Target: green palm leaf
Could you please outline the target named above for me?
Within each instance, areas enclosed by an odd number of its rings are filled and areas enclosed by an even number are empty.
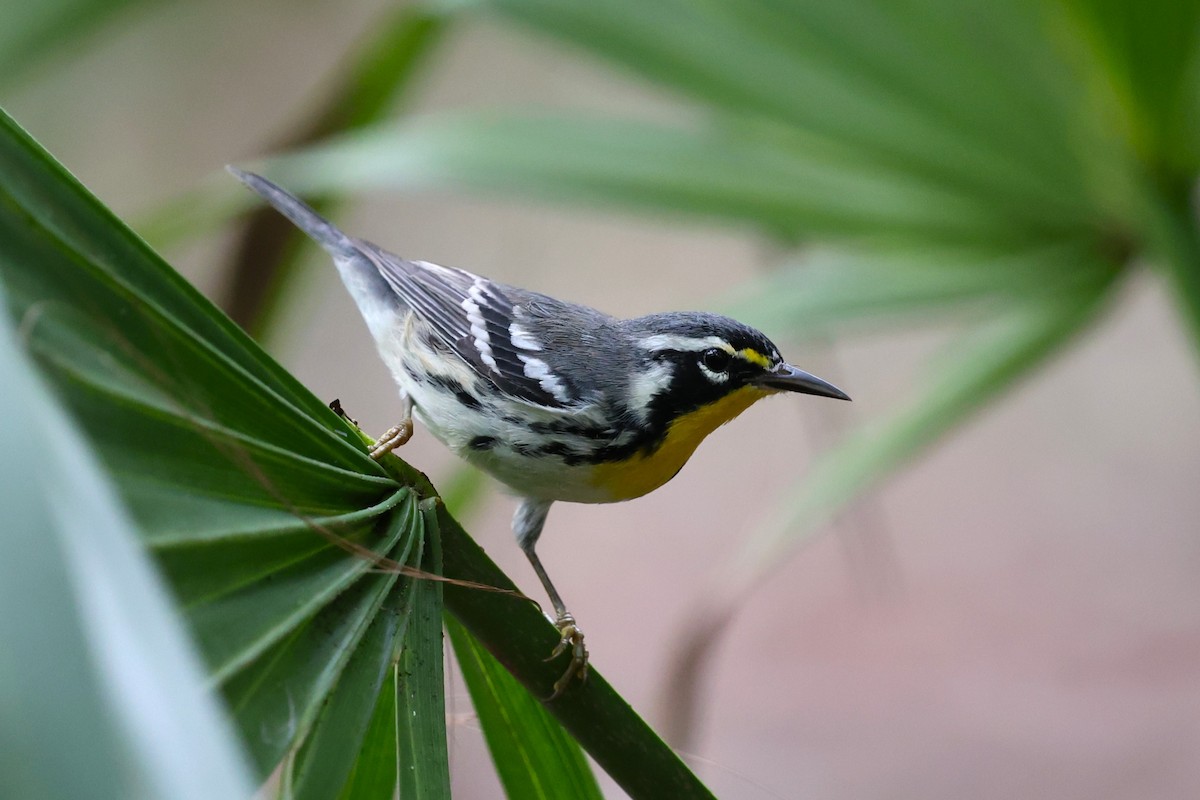
[[[602,795],[579,747],[532,696],[520,686],[486,650],[452,619],[447,619],[447,629],[499,776],[508,796],[512,798],[601,800]]]
[[[252,786],[248,770],[224,716],[203,686],[203,671],[171,601],[136,539],[137,533],[98,462],[30,363],[5,314],[0,313],[0,493],[6,526],[0,540],[0,702],[5,734],[0,740],[0,797],[27,798],[91,797],[99,800],[137,797],[192,798],[248,796]]]
[[[512,587],[442,508],[425,478],[395,458],[381,464],[368,457],[361,434],[298,384],[86,192],[6,116],[0,116],[0,276],[12,287],[7,304],[30,354],[89,436],[178,598],[212,678],[222,691],[260,780],[290,753],[285,787],[303,797],[366,796],[384,784],[421,796],[443,797],[448,790],[441,647],[442,585],[425,576],[439,570],[489,586]],[[609,733],[580,739],[633,796],[709,796],[704,788],[596,673],[590,682],[549,707],[578,735],[600,718]],[[539,697],[549,693],[557,668],[541,661],[557,635],[528,602],[463,585],[445,588],[447,608]]]

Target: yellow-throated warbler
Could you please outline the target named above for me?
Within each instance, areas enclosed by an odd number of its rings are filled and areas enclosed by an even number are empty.
[[[673,478],[705,437],[758,400],[782,390],[848,400],[840,389],[783,361],[776,347],[760,332],[722,315],[674,311],[622,321],[590,308],[496,282],[460,269],[400,258],[368,242],[349,237],[294,196],[264,178],[229,167],[231,172],[275,207],[329,252],[399,386],[404,419],[379,440],[371,454],[378,458],[411,437],[413,413],[446,447],[510,487],[522,499],[513,520],[513,532],[554,605],[561,640],[553,655],[571,651],[571,663],[554,688],[557,697],[574,676],[586,677],[587,654],[582,635],[534,551],[553,501],[607,503],[640,497]]]

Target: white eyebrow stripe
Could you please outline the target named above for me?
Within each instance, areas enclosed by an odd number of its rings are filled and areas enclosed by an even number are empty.
[[[718,336],[692,337],[673,334],[656,334],[644,338],[638,341],[638,345],[647,351],[668,351],[697,352],[712,348],[722,349],[732,354],[734,351],[727,341]]]

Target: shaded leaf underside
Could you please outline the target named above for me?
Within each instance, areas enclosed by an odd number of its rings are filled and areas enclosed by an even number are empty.
[[[448,783],[443,709],[440,584],[396,573],[399,563],[436,572],[440,556],[439,531],[450,536],[446,567],[487,585],[512,587],[435,501],[425,477],[393,458],[384,466],[368,457],[360,434],[293,379],[186,283],[31,141],[9,118],[0,115],[0,276],[10,287],[9,310],[22,340],[94,443],[176,593],[211,673],[223,692],[260,778],[291,752],[287,774],[291,789],[304,797],[357,796],[389,781],[424,797],[445,797]],[[660,796],[661,786],[684,787],[680,797],[709,796],[690,772],[596,674],[587,687],[558,700],[550,711],[570,715],[577,736],[598,712],[612,728],[605,736],[585,738],[609,771],[636,796]],[[490,624],[498,595],[459,586],[447,606],[492,650],[509,654],[521,680],[539,696],[547,694],[558,670],[541,660],[554,641],[554,630],[529,603],[504,597],[499,604],[515,610],[502,625]]]

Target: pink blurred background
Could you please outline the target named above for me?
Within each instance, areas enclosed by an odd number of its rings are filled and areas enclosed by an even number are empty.
[[[687,756],[718,796],[734,798],[1179,798],[1200,796],[1200,367],[1158,282],[1145,274],[1125,290],[1101,328],[918,463],[779,569],[735,616],[703,682],[701,720]],[[312,109],[334,67],[386,4],[216,0],[130,14],[63,63],[41,68],[3,101],[8,110],[118,213],[131,220],[225,165],[255,157]],[[540,554],[588,635],[595,665],[654,725],[665,718],[663,693],[679,629],[750,533],[838,430],[883,413],[920,383],[922,362],[954,333],[951,328],[836,341],[829,349],[782,343],[789,359],[845,387],[856,400],[847,410],[806,398],[772,399],[714,435],[673,483],[647,498],[621,506],[555,506]],[[768,248],[750,233],[596,211],[444,193],[366,196],[338,220],[353,232],[408,256],[452,264],[622,315],[720,305],[729,288],[766,267]],[[416,110],[537,104],[676,118],[688,109],[546,43],[495,25],[458,29],[436,56],[417,94]],[[322,398],[338,397],[369,432],[394,423],[396,392],[347,296],[316,251],[271,350]],[[451,703],[455,796],[487,799],[500,793],[465,692],[456,681]],[[513,502],[494,492],[470,529],[493,557],[531,593],[537,583],[507,530]],[[213,235],[167,257],[209,292],[228,253],[228,235]],[[455,469],[451,457],[421,430],[401,455],[438,479]]]

